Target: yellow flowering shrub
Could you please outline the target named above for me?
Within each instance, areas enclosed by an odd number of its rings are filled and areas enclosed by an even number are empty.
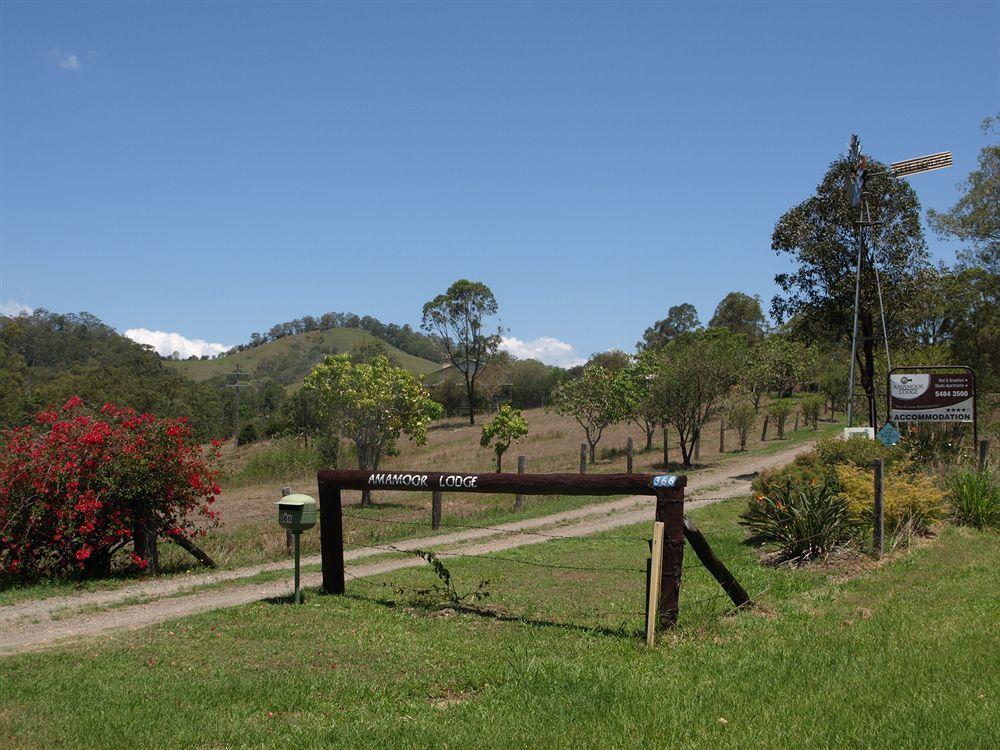
[[[947,511],[946,492],[937,485],[932,477],[912,471],[906,463],[899,463],[885,471],[883,483],[884,509],[884,522],[887,529],[895,528],[911,521],[918,530],[925,530],[934,521],[944,516]],[[874,503],[873,473],[871,469],[864,469],[851,464],[837,464],[835,469],[842,493],[852,514],[860,520],[870,521],[873,515]]]

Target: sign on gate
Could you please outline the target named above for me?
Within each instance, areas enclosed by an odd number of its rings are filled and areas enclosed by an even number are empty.
[[[919,422],[975,422],[975,381],[973,373],[969,372],[943,374],[926,372],[920,373],[894,373],[889,375],[889,420],[896,424]]]

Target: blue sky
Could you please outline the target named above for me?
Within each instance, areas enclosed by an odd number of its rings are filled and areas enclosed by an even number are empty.
[[[770,233],[779,214],[808,196],[855,131],[873,156],[888,162],[949,148],[955,155],[955,168],[911,178],[924,207],[948,208],[986,140],[978,124],[1000,108],[1000,3],[262,3],[32,3],[0,2],[0,305],[91,312],[120,330],[143,328],[223,344],[236,344],[280,321],[336,309],[417,325],[422,304],[460,276],[485,281],[496,293],[513,350],[563,362],[616,346],[630,351],[646,326],[680,301],[695,303],[704,322],[727,291],[773,296],[773,276],[788,263],[770,251]],[[934,256],[950,262],[957,247],[928,236]]]

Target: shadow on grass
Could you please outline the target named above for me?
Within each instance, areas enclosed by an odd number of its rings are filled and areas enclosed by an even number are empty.
[[[418,602],[402,602],[378,596],[369,596],[347,593],[345,597],[356,601],[375,604],[391,610],[420,610],[428,614],[441,616],[449,611],[497,621],[524,624],[532,627],[549,628],[628,639],[645,636],[643,631],[627,628],[624,622],[617,628],[594,625],[587,625],[534,618],[483,607],[477,607],[466,605],[426,604]]]
[[[363,506],[359,503],[345,504],[343,507],[362,511],[369,510],[398,509],[413,509],[413,506],[401,503],[391,502],[379,502],[373,500],[369,505]]]
[[[290,593],[289,594],[273,597],[266,598],[260,601],[265,604],[274,605],[295,605],[294,598],[294,594]],[[305,604],[308,600],[305,594],[305,590],[302,590],[301,595],[301,604]]]

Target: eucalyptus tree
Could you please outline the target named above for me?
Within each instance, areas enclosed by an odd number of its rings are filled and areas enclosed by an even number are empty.
[[[498,315],[498,304],[491,290],[483,283],[461,279],[456,281],[442,294],[429,301],[423,306],[422,328],[437,337],[452,365],[463,376],[469,408],[469,425],[475,424],[474,410],[476,380],[495,356],[501,340],[502,330],[498,324],[494,330],[488,319]]]
[[[777,223],[772,236],[773,251],[791,256],[795,268],[774,278],[782,293],[772,299],[771,314],[779,324],[791,319],[794,332],[803,340],[839,344],[851,342],[859,251],[855,223],[861,218],[858,208],[851,206],[847,185],[851,175],[851,165],[846,157],[834,160],[813,196],[786,212]],[[912,186],[890,175],[886,166],[869,159],[864,194],[871,220],[876,222],[872,238],[862,255],[857,359],[862,387],[868,397],[873,421],[877,418],[877,400],[875,396],[876,340],[883,337],[877,311],[879,293],[875,269],[878,269],[882,298],[888,302],[905,300],[918,293],[917,275],[927,264],[927,251],[920,223],[920,205]],[[885,311],[889,345],[900,342],[903,334],[903,311],[899,305],[887,304]]]

